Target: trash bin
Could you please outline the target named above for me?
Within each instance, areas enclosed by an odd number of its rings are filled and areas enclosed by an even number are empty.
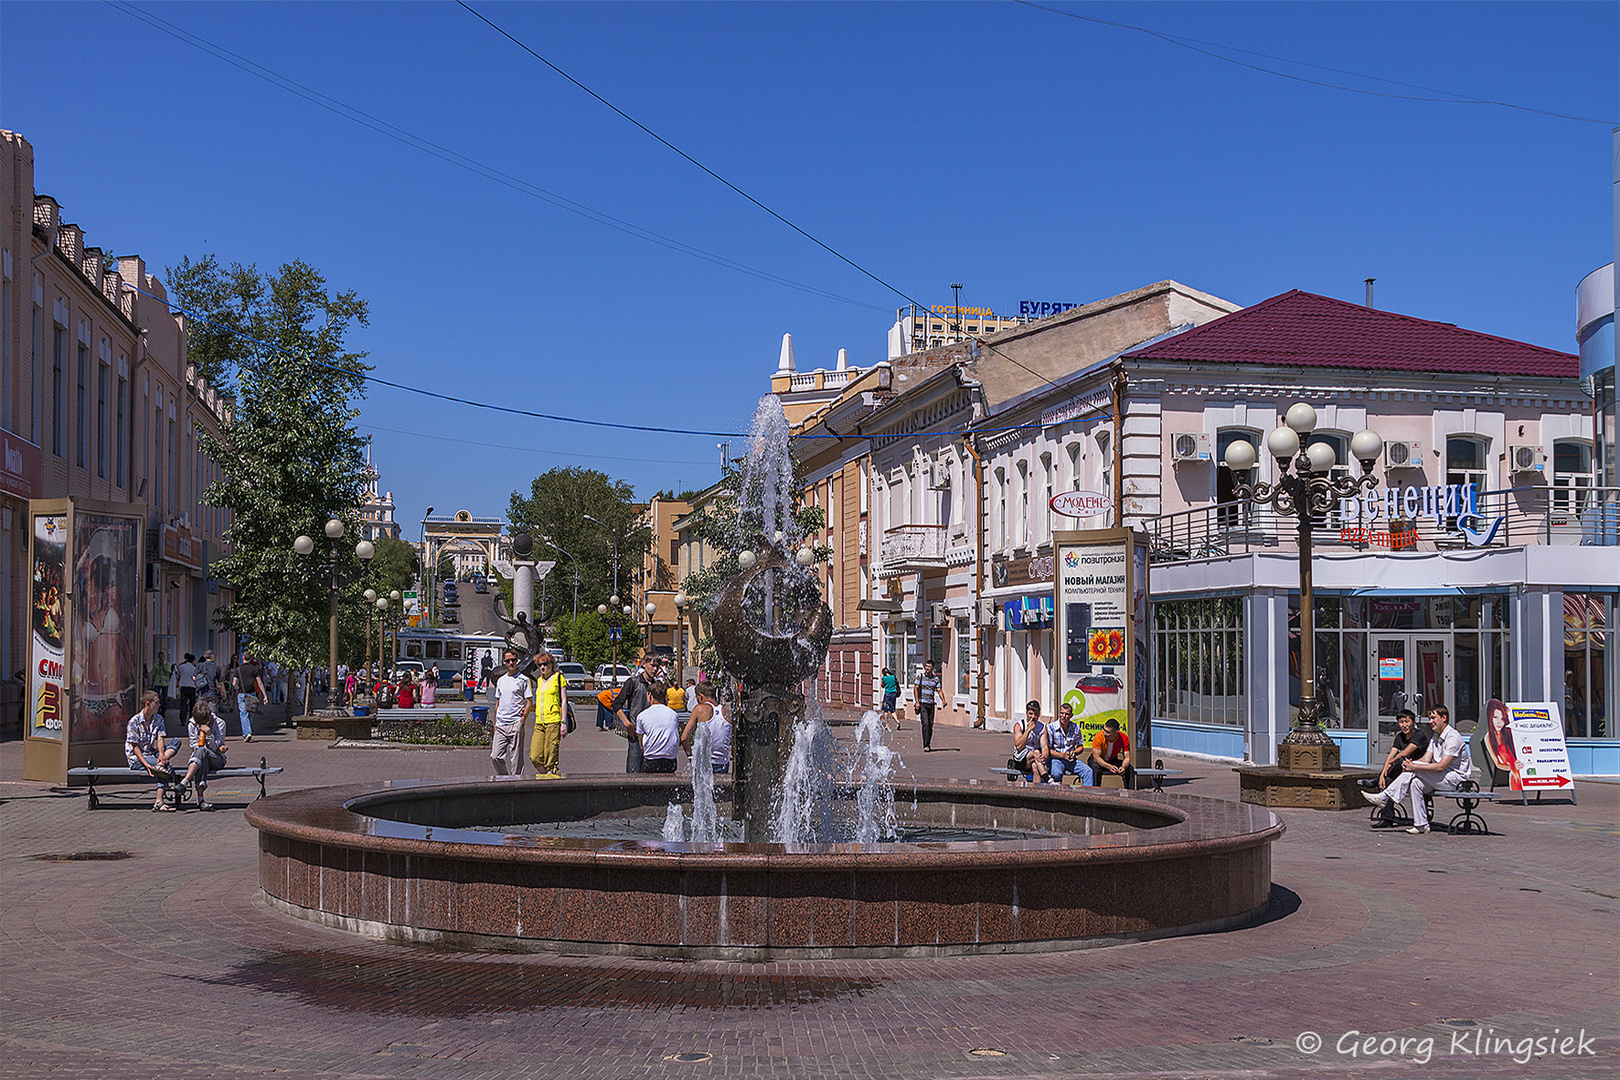
[[[367,717],[371,715],[372,711],[371,706],[357,705],[352,709],[355,717]]]
[[[463,690],[464,698],[469,701],[473,700],[475,693],[474,688],[470,687],[464,687]]]
[[[473,722],[486,725],[489,721],[489,708],[486,706],[474,706],[471,710],[472,718]]]

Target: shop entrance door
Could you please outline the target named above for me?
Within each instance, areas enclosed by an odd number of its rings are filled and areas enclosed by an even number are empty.
[[[1454,670],[1451,643],[1448,637],[1414,633],[1410,634],[1375,634],[1370,637],[1369,688],[1368,698],[1375,712],[1369,725],[1369,767],[1379,767],[1389,751],[1398,730],[1396,715],[1401,709],[1410,709],[1421,723],[1425,722],[1427,711],[1438,704],[1452,709],[1455,703],[1453,690]]]

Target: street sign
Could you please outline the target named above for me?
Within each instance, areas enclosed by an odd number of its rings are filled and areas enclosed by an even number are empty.
[[[610,642],[617,643],[622,640],[622,629],[619,627],[609,627],[609,636]]]

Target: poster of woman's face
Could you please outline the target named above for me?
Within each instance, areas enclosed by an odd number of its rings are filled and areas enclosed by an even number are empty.
[[[139,520],[80,512],[74,519],[74,598],[72,626],[72,708],[73,740],[79,743],[122,739],[128,719],[137,708],[139,603],[141,598],[139,575]]]
[[[1498,699],[1493,699],[1488,702],[1486,709],[1485,744],[1500,768],[1511,769],[1516,757],[1509,720],[1509,711],[1504,703]]]

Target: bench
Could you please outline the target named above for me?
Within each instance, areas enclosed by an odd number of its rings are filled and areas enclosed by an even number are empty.
[[[1184,770],[1174,769],[1166,769],[1162,758],[1154,761],[1154,768],[1142,768],[1134,770],[1137,781],[1137,790],[1141,790],[1141,782],[1143,778],[1151,779],[1153,791],[1162,793],[1162,784],[1165,777],[1175,775],[1182,775]]]
[[[1490,835],[1488,825],[1483,817],[1475,812],[1480,802],[1499,800],[1500,793],[1479,790],[1477,782],[1471,779],[1454,788],[1443,788],[1425,793],[1425,801],[1429,808],[1429,819],[1434,822],[1433,803],[1436,797],[1452,799],[1459,810],[1446,826],[1451,834],[1475,834]],[[1412,818],[1393,806],[1393,816],[1386,818],[1380,816],[1385,808],[1373,806],[1370,817],[1373,826],[1386,823],[1391,826],[1412,825]]]
[[[153,774],[144,769],[102,766],[87,762],[86,766],[68,769],[69,778],[88,779],[88,809],[95,810],[101,804],[96,789],[97,783],[108,784],[141,783],[161,785],[163,802],[178,809],[185,797],[185,790],[181,782],[185,768]],[[284,767],[267,765],[266,759],[262,757],[258,766],[231,767],[210,771],[207,775],[208,780],[250,777],[258,780],[260,791],[256,799],[266,796],[265,776],[282,773]]]

